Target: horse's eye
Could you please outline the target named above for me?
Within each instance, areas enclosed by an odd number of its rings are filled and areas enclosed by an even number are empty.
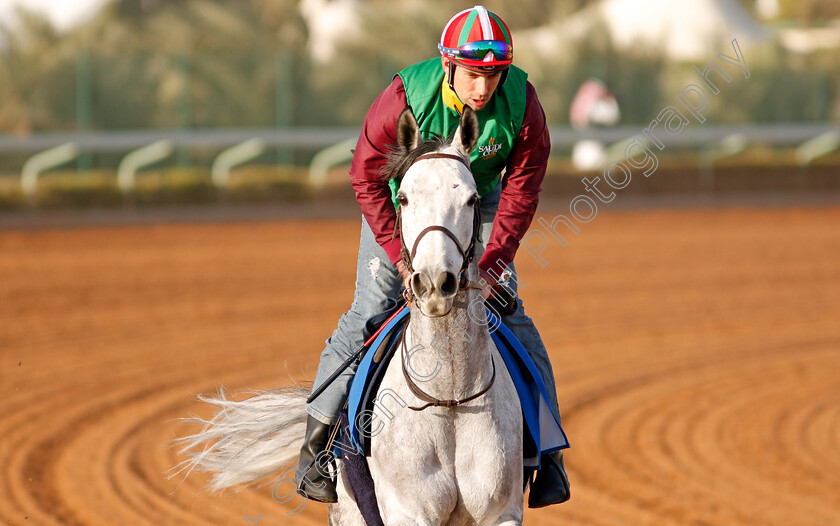
[[[478,200],[478,196],[477,194],[473,194],[470,198],[467,204],[469,205],[467,206],[472,206],[476,204]]]
[[[398,194],[397,198],[400,205],[404,206],[408,204],[408,200],[406,196],[403,194]]]

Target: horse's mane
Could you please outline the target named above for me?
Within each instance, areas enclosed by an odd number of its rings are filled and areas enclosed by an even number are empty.
[[[386,181],[402,178],[409,168],[418,157],[424,154],[437,151],[449,145],[451,142],[443,137],[435,137],[431,139],[423,141],[413,150],[406,152],[396,145],[391,147],[387,155],[387,160],[381,171],[382,178]]]

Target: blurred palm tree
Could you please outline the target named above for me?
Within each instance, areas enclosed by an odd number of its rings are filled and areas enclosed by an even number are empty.
[[[357,0],[361,29],[341,44],[339,52],[328,63],[313,63],[308,56],[309,35],[300,11],[301,0],[112,0],[92,19],[66,33],[59,33],[44,16],[19,8],[16,26],[0,28],[0,132],[27,133],[46,130],[296,125],[333,124],[359,125],[368,107],[397,71],[415,62],[438,55],[436,47],[443,25],[456,11],[474,6],[476,0]],[[620,98],[625,122],[645,122],[672,92],[661,87],[683,80],[654,56],[630,57],[617,52],[595,32],[571,49],[557,50],[555,63],[527,61],[528,55],[520,54],[517,62],[526,65],[553,126],[565,124],[570,99],[582,79],[595,75],[607,82]],[[808,59],[781,54],[760,74],[755,75],[739,103],[744,112],[728,112],[724,118],[760,121],[822,119],[840,116],[840,73],[836,66],[837,53],[828,51]],[[594,0],[553,1],[533,0],[485,0],[485,6],[501,15],[515,32],[542,25]],[[800,4],[782,0],[784,9],[807,5],[808,16],[831,16],[837,0],[804,0]]]
[[[836,0],[779,0],[779,18],[794,19],[806,24],[811,24],[828,21],[834,19],[840,19],[840,3]]]
[[[276,92],[278,80],[303,93],[305,84],[293,68],[304,72],[306,31],[293,0],[116,0],[106,5],[92,20],[66,34],[58,34],[45,17],[25,10],[18,10],[19,23],[14,29],[1,28],[6,44],[0,52],[0,130],[23,132],[75,128],[79,96],[92,98],[92,126],[102,129],[147,127],[238,126],[271,125],[278,117],[275,106],[283,102]],[[89,86],[90,94],[76,94],[76,86]],[[79,82],[79,76],[89,74],[88,82]],[[277,70],[280,60],[289,71]],[[297,77],[295,83],[279,77]]]
[[[0,33],[3,41],[0,47],[0,129],[18,133],[27,133],[36,129],[59,128],[66,127],[67,121],[72,122],[74,109],[71,97],[69,104],[65,93],[73,93],[74,83],[73,76],[75,55],[72,45],[66,42],[44,15],[18,6],[16,12],[18,23],[14,29],[0,24]],[[44,82],[45,77],[51,78],[53,82]]]

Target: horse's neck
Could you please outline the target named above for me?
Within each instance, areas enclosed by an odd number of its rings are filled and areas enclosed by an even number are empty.
[[[484,304],[479,290],[467,289],[456,297],[452,310],[447,315],[435,318],[424,317],[418,309],[411,312],[406,342],[410,353],[410,373],[422,389],[430,395],[440,399],[461,398],[471,395],[485,386],[492,375],[491,352],[491,340],[484,316]]]

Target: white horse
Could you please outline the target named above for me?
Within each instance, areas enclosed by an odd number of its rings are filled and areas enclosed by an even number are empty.
[[[452,141],[421,141],[417,122],[409,109],[401,114],[398,125],[398,150],[389,163],[393,176],[402,176],[398,198],[404,259],[412,272],[411,285],[413,303],[403,341],[383,377],[380,392],[387,392],[408,405],[387,411],[389,419],[378,422],[372,442],[369,463],[381,516],[385,524],[454,525],[515,525],[523,522],[522,417],[516,389],[489,335],[473,251],[478,240],[478,198],[468,159],[478,140],[478,122],[473,112],[467,107]],[[215,472],[211,487],[217,490],[240,483],[257,481],[296,461],[304,436],[306,390],[293,388],[266,392],[238,403],[224,398],[201,398],[222,408],[198,434],[181,439],[187,450],[199,445],[205,446],[180,468]],[[330,506],[330,524],[365,525],[338,459],[338,503]]]

